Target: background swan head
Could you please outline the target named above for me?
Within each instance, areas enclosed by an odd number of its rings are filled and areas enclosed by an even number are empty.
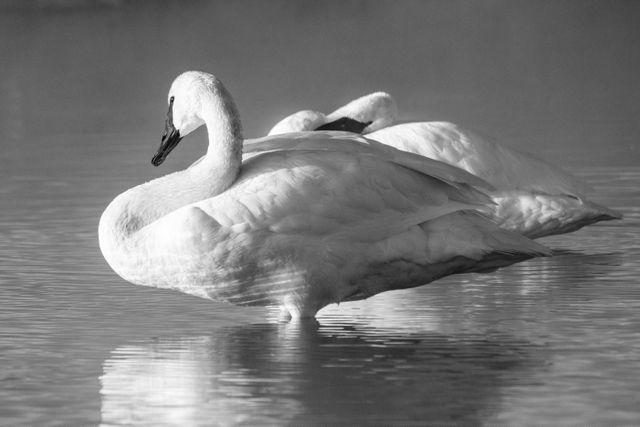
[[[303,110],[286,117],[279,122],[269,131],[268,135],[274,135],[292,132],[320,130],[339,130],[365,134],[389,126],[397,120],[397,106],[394,99],[386,92],[375,92],[356,99],[341,107],[328,115],[312,110]]]
[[[397,119],[398,112],[395,100],[386,92],[379,91],[360,97],[337,109],[327,116],[328,123],[347,117],[362,123],[368,123],[360,133],[366,134],[393,124]]]
[[[241,127],[238,112],[233,100],[221,82],[213,74],[197,71],[187,71],[178,76],[172,83],[168,96],[168,110],[160,146],[152,161],[153,166],[159,166],[177,145],[181,139],[204,124],[208,126],[210,143],[231,135],[234,139],[241,138]]]

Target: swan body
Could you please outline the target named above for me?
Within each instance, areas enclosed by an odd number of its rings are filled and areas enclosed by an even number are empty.
[[[358,133],[368,133],[389,126],[396,120],[397,108],[394,99],[388,94],[384,92],[375,92],[356,99],[326,115],[320,112],[312,110],[303,110],[286,117],[279,122],[269,131],[268,135],[274,135],[295,132],[319,130],[340,130]]]
[[[231,96],[214,76],[200,72],[185,72],[176,78],[169,93],[169,108],[163,140],[152,162],[158,166],[183,136],[206,123],[210,143],[206,155],[190,167],[137,186],[117,196],[104,211],[99,224],[100,249],[108,263],[125,280],[140,285],[174,289],[197,296],[244,305],[276,305],[293,317],[314,316],[318,310],[330,303],[362,299],[387,290],[418,286],[449,274],[492,270],[527,258],[550,254],[546,248],[522,236],[500,229],[473,209],[483,210],[491,202],[479,188],[488,186],[484,181],[454,167],[389,147],[361,136],[338,132],[297,133],[259,139],[246,146],[244,162],[240,120]]]
[[[486,180],[496,188],[490,194],[494,203],[489,213],[493,220],[503,228],[535,238],[575,231],[585,226],[601,221],[622,218],[621,214],[591,201],[585,196],[592,191],[584,182],[562,169],[531,155],[485,139],[474,133],[449,122],[423,122],[392,125],[397,117],[397,105],[391,96],[383,92],[377,92],[354,100],[327,116],[319,112],[307,110],[296,113],[282,120],[271,130],[270,134],[321,129],[339,129],[365,134],[369,137],[390,146],[447,163],[465,170]],[[372,122],[368,127],[363,125]]]
[[[588,200],[585,194],[592,191],[583,181],[558,167],[531,155],[486,139],[453,123],[445,122],[420,122],[400,124],[369,133],[368,137],[398,149],[428,157],[458,167],[484,179],[496,188],[489,193],[495,203],[490,209],[490,215],[501,227],[535,238],[574,231],[599,221],[622,218],[620,213]]]

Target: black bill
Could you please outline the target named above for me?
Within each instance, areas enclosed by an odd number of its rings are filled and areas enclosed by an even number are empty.
[[[178,144],[182,138],[178,130],[174,127],[173,118],[173,96],[170,100],[169,107],[165,124],[165,129],[163,133],[160,146],[157,152],[152,158],[151,163],[155,166],[162,164],[168,155]]]
[[[361,122],[347,117],[343,117],[336,120],[325,124],[315,129],[316,130],[332,130],[345,131],[355,133],[361,133],[366,127],[372,123],[372,121],[365,122]]]

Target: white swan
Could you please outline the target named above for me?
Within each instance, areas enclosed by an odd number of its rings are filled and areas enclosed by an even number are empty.
[[[397,108],[394,99],[388,94],[384,92],[375,92],[356,99],[327,115],[313,110],[303,110],[286,117],[279,122],[269,131],[268,135],[274,135],[294,132],[320,130],[339,130],[360,133],[368,133],[388,126],[395,122],[397,114]]]
[[[571,232],[600,221],[618,219],[622,217],[620,213],[588,200],[585,194],[592,191],[583,181],[558,167],[527,153],[488,140],[455,124],[447,122],[421,122],[400,124],[369,133],[367,137],[404,151],[411,152],[458,167],[486,180],[496,188],[488,193],[495,203],[490,209],[490,215],[500,227],[534,238]]]
[[[465,170],[484,179],[495,187],[495,191],[489,192],[495,203],[491,209],[490,216],[502,227],[535,238],[575,231],[585,226],[601,221],[622,218],[620,213],[588,200],[586,193],[590,192],[589,187],[578,178],[560,168],[531,155],[486,139],[453,123],[443,122],[425,122],[390,125],[396,121],[397,115],[396,103],[391,96],[382,91],[356,99],[327,116],[314,111],[301,111],[282,120],[269,133],[274,134],[295,131],[308,131],[318,129],[339,129],[366,134],[370,138],[401,150],[414,153],[447,163]]]
[[[243,145],[239,115],[230,96],[217,78],[203,72],[186,72],[177,77],[171,87],[165,133],[152,164],[159,165],[185,134],[206,123],[210,145],[205,156],[189,168],[129,189],[115,198],[104,211],[99,224],[100,247],[107,262],[121,277],[135,284],[174,289],[202,297],[244,305],[277,305],[294,317],[314,316],[321,307],[334,302],[362,299],[386,290],[418,286],[449,274],[493,269],[524,259],[549,253],[546,248],[515,233],[504,231],[477,214],[464,210],[483,206],[489,199],[470,185],[484,185],[482,180],[451,166],[408,153],[345,132],[301,133],[255,140],[246,150],[248,159],[241,161]]]

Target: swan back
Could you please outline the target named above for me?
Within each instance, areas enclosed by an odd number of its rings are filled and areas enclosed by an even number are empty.
[[[363,156],[373,156],[385,161],[389,161],[448,183],[452,185],[466,187],[473,191],[473,186],[490,190],[495,189],[490,183],[460,168],[406,151],[400,150],[390,145],[383,144],[375,140],[348,132],[324,131],[317,131],[310,133],[293,133],[254,139],[244,146],[245,157],[249,158],[260,153],[276,151],[307,151],[338,152],[356,154]],[[480,193],[478,197],[485,203],[489,202],[488,198]]]
[[[312,110],[302,110],[284,118],[280,121],[269,131],[268,135],[275,135],[293,132],[308,131],[314,130],[326,123],[327,120],[325,114]]]
[[[367,137],[396,148],[424,156],[456,166],[480,177],[492,184],[497,190],[522,190],[552,194],[568,194],[578,197],[590,190],[588,186],[578,178],[547,162],[513,148],[498,144],[452,123],[444,122],[421,122],[400,124],[376,131],[367,135]]]

